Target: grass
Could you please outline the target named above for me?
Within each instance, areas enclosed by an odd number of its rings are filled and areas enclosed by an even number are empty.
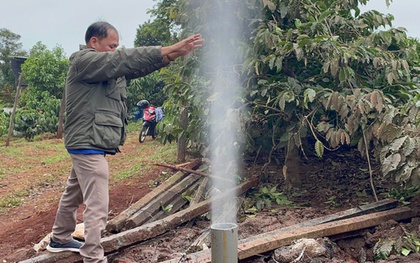
[[[69,154],[65,151],[62,152],[56,155],[49,157],[45,159],[43,159],[43,162],[46,164],[52,164],[60,162],[64,160],[70,159],[69,158]]]
[[[8,185],[0,193],[0,210],[3,211],[8,208],[19,206],[28,199],[31,192],[35,191],[41,194],[44,188],[58,187],[63,188],[71,166],[71,162],[62,140],[56,139],[51,136],[41,136],[43,137],[36,136],[33,142],[29,142],[24,139],[20,139],[13,138],[8,148],[4,144],[0,146],[0,184]],[[138,143],[138,134],[141,124],[139,123],[129,123],[127,138],[125,145],[121,148],[122,153],[112,156],[107,156],[110,168],[110,181],[118,182],[119,181],[134,178],[141,178],[143,174],[147,173],[153,170],[156,166],[153,162],[159,162],[172,163],[176,162],[176,144],[171,144],[163,145],[157,140],[152,140],[149,136],[143,144]]]
[[[39,163],[50,164],[62,161],[69,157],[61,141],[58,142],[54,140],[36,140],[32,142],[29,142],[24,139],[19,139],[11,142],[9,146],[10,147],[0,146],[0,155],[10,159],[10,162],[3,164],[10,166],[8,171],[15,173],[27,169],[26,165],[22,166],[18,164]]]
[[[120,169],[117,169],[115,173],[111,171],[113,175],[112,177],[114,181],[117,181],[134,177],[140,177],[142,173],[146,173],[151,171],[155,166],[154,162],[161,162],[172,163],[176,161],[176,145],[174,144],[163,145],[156,141],[148,141],[148,142],[139,146],[140,150],[139,148],[136,152],[135,150],[136,156],[128,156],[116,161],[116,162],[120,162]],[[145,149],[147,146],[147,151],[141,149]],[[124,164],[128,162],[128,165],[124,165]]]
[[[28,192],[26,191],[20,191],[12,194],[10,194],[0,199],[0,209],[15,207],[20,205],[24,202],[26,197],[28,196]]]

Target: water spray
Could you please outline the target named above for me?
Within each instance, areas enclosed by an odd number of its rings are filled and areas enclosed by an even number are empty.
[[[211,180],[212,188],[225,194],[230,194],[223,200],[213,199],[211,210],[212,223],[211,227],[211,263],[238,263],[238,226],[236,222],[237,205],[236,200],[237,194],[234,189],[240,176],[242,166],[240,149],[243,135],[240,123],[242,106],[242,90],[237,69],[242,64],[241,53],[239,49],[242,30],[238,15],[238,10],[244,7],[244,0],[223,0],[219,2],[210,1],[205,16],[206,24],[206,56],[203,71],[209,78],[210,106],[210,138]],[[221,181],[216,178],[223,178],[228,179]]]

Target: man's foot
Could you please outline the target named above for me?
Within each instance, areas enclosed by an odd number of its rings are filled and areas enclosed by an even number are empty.
[[[80,247],[84,244],[74,239],[68,243],[62,244],[55,241],[51,237],[50,242],[46,249],[51,252],[63,252],[65,251],[78,252],[80,251]]]

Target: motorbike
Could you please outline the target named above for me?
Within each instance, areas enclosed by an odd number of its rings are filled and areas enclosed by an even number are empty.
[[[143,122],[142,127],[140,131],[139,138],[139,142],[142,143],[146,140],[146,136],[151,136],[154,140],[157,136],[156,131],[156,126],[157,122],[156,121],[156,117],[155,108],[151,106],[148,107],[144,109],[143,118]]]

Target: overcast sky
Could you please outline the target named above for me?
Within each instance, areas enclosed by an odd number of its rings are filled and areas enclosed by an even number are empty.
[[[0,28],[6,28],[13,32],[21,36],[20,42],[23,44],[23,49],[29,51],[39,40],[50,49],[60,45],[68,56],[79,49],[79,44],[84,44],[84,36],[87,28],[90,24],[99,20],[104,20],[114,25],[119,32],[120,38],[120,46],[133,47],[136,33],[137,27],[150,19],[150,15],[145,12],[149,9],[156,3],[152,0],[75,0],[0,0]]]
[[[20,41],[23,45],[23,49],[29,51],[39,40],[50,49],[60,45],[68,56],[79,48],[79,44],[83,44],[85,31],[90,24],[99,20],[104,20],[112,24],[118,29],[120,36],[120,46],[133,47],[137,27],[148,20],[150,16],[146,13],[156,3],[152,0],[123,0],[117,1],[103,0],[0,0],[0,28],[6,28],[21,36]],[[375,9],[383,13],[390,13],[395,16],[394,27],[405,27],[408,31],[408,35],[420,39],[420,28],[416,18],[420,9],[420,0],[396,0],[387,8],[384,0],[371,0],[367,6],[362,6],[362,10]]]
[[[403,27],[407,29],[407,34],[412,37],[420,39],[420,27],[418,26],[419,22],[416,16],[419,16],[420,4],[420,0],[393,0],[389,7],[386,7],[386,0],[370,0],[367,6],[361,6],[362,10],[363,11],[375,9],[385,14],[391,13],[394,16],[393,27]]]

